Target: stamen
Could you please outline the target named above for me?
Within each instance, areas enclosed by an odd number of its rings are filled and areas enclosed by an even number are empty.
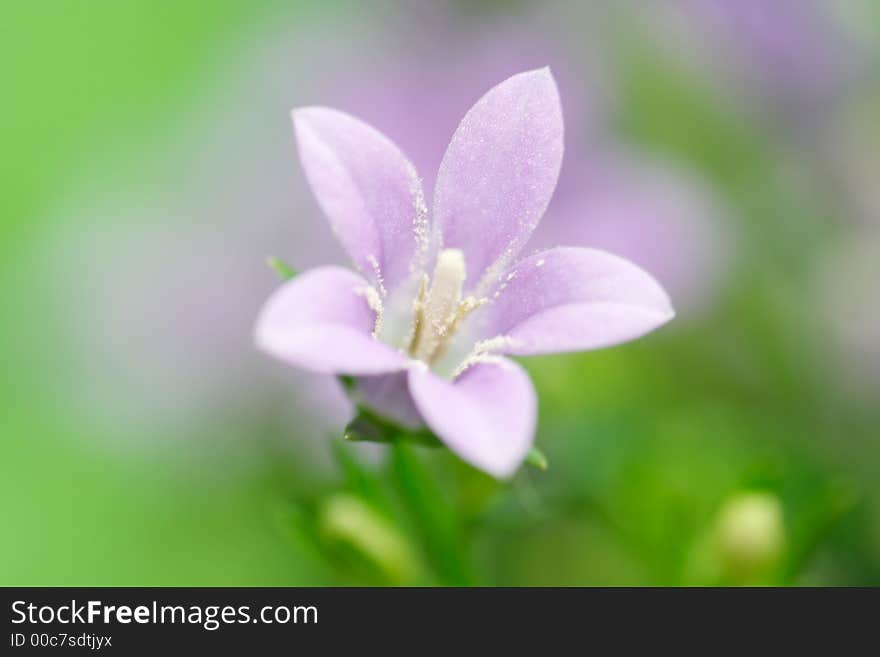
[[[448,330],[454,319],[460,303],[462,288],[466,273],[463,253],[456,249],[445,249],[438,254],[429,292],[423,305],[419,339],[413,348],[413,356],[426,362],[431,362],[440,344],[448,334]]]
[[[444,356],[449,348],[453,337],[464,321],[474,310],[487,303],[489,299],[470,296],[462,299],[462,288],[467,275],[463,253],[457,249],[444,249],[439,252],[429,288],[427,275],[422,276],[420,290],[413,304],[412,321],[408,335],[404,343],[407,352],[412,358],[431,366]]]
[[[466,273],[463,253],[456,249],[444,249],[438,254],[429,292],[425,295],[424,287],[415,304],[413,336],[409,344],[409,352],[413,357],[428,363],[433,363],[444,354],[452,337],[464,319],[476,308],[486,301],[470,296],[462,300],[461,295]]]
[[[460,302],[448,331],[451,333],[455,331],[463,320],[474,310],[489,302],[486,298],[478,299],[473,296],[469,296]]]
[[[454,316],[449,324],[445,329],[443,337],[446,338],[438,346],[431,358],[431,362],[437,361],[445,354],[453,336],[460,325],[463,321],[472,311],[489,302],[486,298],[478,299],[472,296],[469,296],[460,302]]]
[[[424,324],[424,307],[427,291],[428,277],[423,273],[420,283],[419,293],[413,303],[413,319],[405,342],[407,351],[411,356],[417,351],[421,337]]]
[[[485,354],[476,354],[469,357],[460,364],[453,372],[451,378],[454,380],[471,367],[478,364],[499,364],[505,361],[500,355],[484,353]]]
[[[515,270],[507,274],[505,278],[497,288],[493,295],[493,299],[499,298],[501,294],[511,281],[516,277],[517,271]]]
[[[387,291],[385,287],[380,265],[374,253],[367,256],[368,263],[373,267],[374,272],[381,296],[383,298],[387,297]]]
[[[456,378],[466,370],[472,366],[479,363],[496,363],[502,360],[498,353],[493,353],[505,348],[509,348],[518,345],[519,341],[509,336],[503,335],[499,335],[492,338],[482,340],[477,342],[469,355],[457,366],[452,375],[452,378]]]
[[[354,290],[358,294],[364,296],[370,309],[376,313],[376,317],[372,334],[373,336],[378,338],[382,327],[384,308],[382,298],[375,288],[371,286],[367,286]]]

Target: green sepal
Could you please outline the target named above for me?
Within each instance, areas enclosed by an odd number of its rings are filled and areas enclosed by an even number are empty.
[[[544,453],[539,449],[537,447],[533,446],[528,453],[524,461],[529,465],[543,471],[547,470],[549,466],[548,460]]]
[[[346,440],[354,442],[365,442],[392,443],[400,441],[431,447],[441,447],[442,443],[433,433],[426,429],[411,429],[403,427],[363,406],[358,406],[356,417],[345,427],[344,436]]]
[[[274,271],[275,271],[282,280],[286,281],[291,279],[297,275],[297,273],[295,269],[277,257],[269,256],[266,260],[266,264]]]

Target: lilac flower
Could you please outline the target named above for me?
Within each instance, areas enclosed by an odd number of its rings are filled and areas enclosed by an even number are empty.
[[[514,73],[548,62],[560,87],[573,89],[566,93],[566,116],[577,120],[565,127],[565,161],[550,207],[529,242],[530,249],[566,244],[611,250],[649,271],[675,300],[678,319],[696,319],[716,300],[736,257],[737,234],[735,217],[720,196],[696,172],[621,141],[611,125],[616,105],[613,74],[600,52],[579,53],[565,50],[565,30],[554,24],[550,33],[540,30],[549,13],[524,11],[514,22],[458,26],[406,50],[405,54],[366,63],[320,91],[387,134],[391,134],[419,171],[429,201],[435,175],[451,134],[465,109],[487,88]],[[295,264],[303,256],[288,250]],[[429,86],[423,85],[426,78],[435,82]]]
[[[514,261],[543,215],[556,184],[563,154],[563,123],[557,87],[548,68],[515,75],[486,93],[467,113],[452,138],[437,175],[430,222],[420,181],[413,166],[391,141],[371,127],[341,112],[319,106],[294,110],[293,120],[304,171],[319,203],[360,274],[337,266],[319,267],[287,282],[270,297],[256,322],[256,342],[262,350],[290,364],[313,371],[360,377],[386,376],[392,388],[402,380],[421,421],[460,458],[497,477],[511,476],[529,451],[536,427],[536,396],[528,375],[508,355],[543,354],[605,347],[639,337],[668,321],[674,314],[664,291],[649,275],[631,263],[604,252],[582,248],[554,248]]]

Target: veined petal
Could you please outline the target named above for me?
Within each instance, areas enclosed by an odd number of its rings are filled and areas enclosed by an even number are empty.
[[[255,331],[256,345],[266,352],[288,363],[309,370],[326,373],[360,375],[378,374],[402,369],[406,362],[406,357],[372,336],[377,314],[369,305],[366,292],[369,286],[363,278],[348,269],[330,266],[311,270],[285,283],[269,297],[258,318]]]
[[[479,329],[484,338],[494,342],[501,352],[523,355],[585,350],[606,347],[637,338],[669,321],[675,315],[666,293],[652,277],[634,264],[614,255],[588,248],[560,247],[536,254],[518,263],[504,276],[494,299],[486,309]]]
[[[302,164],[307,178],[335,233],[354,262],[383,294],[385,288],[391,290],[409,274],[414,257],[428,248],[427,210],[420,181],[412,164],[388,138],[370,126],[342,112],[322,107],[296,109],[292,114]]]
[[[493,88],[470,109],[454,134],[440,166],[434,197],[434,221],[444,248],[455,248],[463,251],[467,269],[466,290],[474,289],[486,276],[490,279],[508,265],[522,248],[541,218],[550,200],[557,181],[563,154],[563,123],[558,90],[548,67],[515,75]]]
[[[510,477],[521,464],[532,444],[535,430],[537,402],[531,380],[523,369],[512,361],[499,357],[490,362],[483,362],[471,366],[453,381],[446,380],[425,369],[411,369],[409,373],[409,385],[415,403],[427,425],[444,443],[447,447],[465,461],[498,478]]]

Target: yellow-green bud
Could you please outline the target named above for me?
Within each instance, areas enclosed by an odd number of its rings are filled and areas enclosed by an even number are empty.
[[[739,581],[748,581],[764,573],[778,561],[785,547],[785,534],[782,509],[778,499],[772,494],[752,492],[740,494],[730,499],[720,510],[716,526],[715,543],[725,574]]]
[[[326,538],[344,543],[357,550],[372,563],[382,571],[385,576],[395,584],[412,583],[417,577],[421,569],[415,551],[402,533],[385,516],[359,497],[349,494],[337,494],[326,499],[320,510],[320,522],[323,533]]]

